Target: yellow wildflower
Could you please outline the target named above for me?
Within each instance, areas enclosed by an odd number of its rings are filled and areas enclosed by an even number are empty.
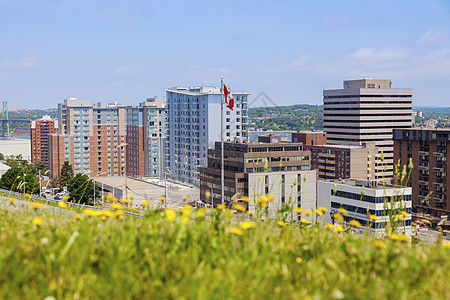
[[[128,198],[132,200],[133,200],[135,196],[132,194],[128,194]]]
[[[43,205],[39,203],[34,203],[30,205],[30,208],[34,209],[35,210],[36,210],[42,207]]]
[[[268,200],[271,201],[275,199],[277,197],[273,194],[269,194],[268,196]]]
[[[114,214],[119,217],[124,215],[124,211],[122,210],[117,210],[113,212],[115,213]]]
[[[295,207],[295,211],[299,214],[301,214],[303,211],[301,208],[297,207]]]
[[[228,231],[231,233],[237,235],[242,235],[242,233],[243,233],[241,229],[235,227],[233,228],[232,228]]]
[[[172,222],[176,221],[176,214],[175,210],[171,209],[165,209],[165,211],[164,212],[167,219],[168,220]]]
[[[325,226],[328,230],[332,230],[335,229],[335,225],[331,224],[325,224]]]
[[[113,203],[111,206],[112,209],[121,210],[123,209],[123,205],[119,203]]]
[[[320,216],[323,216],[323,212],[321,210],[317,209],[316,210],[316,214]]]
[[[142,205],[145,207],[149,206],[149,202],[147,200],[143,200],[145,201],[142,201]]]
[[[409,216],[409,215],[406,211],[402,211],[399,213],[405,217]]]
[[[85,209],[81,212],[89,216],[94,217],[102,215],[102,211],[98,210],[90,209]]]
[[[258,203],[265,203],[269,202],[269,199],[267,195],[264,195],[259,198],[258,199]]]
[[[82,215],[78,214],[77,214],[72,217],[76,220],[81,220],[82,219]]]
[[[252,222],[246,221],[245,221],[241,223],[240,226],[242,229],[246,230],[251,228],[255,228],[256,226],[256,224]]]
[[[266,208],[268,205],[268,203],[267,202],[263,202],[259,204],[262,208]]]
[[[254,213],[254,211],[247,211],[246,213],[249,215],[253,215]]]
[[[188,217],[192,215],[192,210],[187,208],[180,208],[179,211],[183,214],[181,215],[187,216],[188,216]]]
[[[135,210],[137,208],[135,207],[131,207],[131,210]]]
[[[307,215],[312,215],[312,212],[308,210],[304,210],[303,213]]]
[[[120,220],[124,219],[124,216],[122,215],[118,215],[117,219],[118,218]]]
[[[396,219],[400,220],[401,221],[405,220],[405,217],[403,215],[399,214],[397,216],[396,214]]]
[[[384,241],[376,239],[376,240],[373,241],[374,246],[378,248],[382,249],[386,248],[386,243]]]
[[[103,215],[103,216],[100,217],[101,220],[104,221],[108,218],[107,217]]]
[[[361,227],[361,226],[360,222],[354,219],[350,221],[349,220],[349,224],[354,227]]]
[[[304,260],[300,257],[297,257],[296,260],[297,263],[301,264],[303,261]]]
[[[181,216],[180,217],[180,223],[184,225],[188,225],[190,220],[188,216],[183,215]]]
[[[242,211],[241,212],[245,211],[245,207],[243,205],[239,204],[234,204],[233,208],[238,211]]]
[[[190,199],[188,197],[184,196],[182,196],[182,200],[184,201],[188,201]]]
[[[63,201],[59,201],[58,204],[59,207],[64,209],[68,207],[67,203]]]
[[[249,197],[245,196],[244,195],[241,199],[243,202],[250,203],[251,201]]]
[[[342,214],[342,215],[346,215],[347,213],[347,211],[343,208],[342,207],[338,209],[338,212]]]
[[[369,218],[374,221],[376,221],[380,219],[375,215],[371,214],[370,216],[369,214]]]
[[[317,208],[323,212],[326,212],[327,210],[327,208],[323,207],[321,207]]]
[[[222,210],[226,209],[224,208],[226,207],[222,204],[218,204],[217,207],[217,209]]]
[[[131,201],[128,199],[124,199],[123,202],[125,204],[131,204]]]
[[[205,212],[202,210],[197,210],[195,216],[196,218],[200,218],[205,217]]]
[[[117,197],[112,197],[111,200],[113,202],[117,202],[118,201]]]
[[[31,199],[31,195],[27,193],[25,193],[25,197],[29,199]]]
[[[66,202],[68,201],[69,197],[67,194],[65,194],[62,196],[62,200]]]
[[[444,242],[443,241],[442,246],[446,248],[450,248],[450,242]]]
[[[279,220],[278,222],[277,220],[277,224],[282,227],[286,227],[286,223],[283,221]]]
[[[231,210],[225,210],[224,215],[226,216],[224,217],[231,218],[233,216],[234,212]]]
[[[37,217],[32,219],[32,224],[37,225],[35,226],[40,226],[44,223],[43,222],[42,218]]]
[[[398,241],[405,242],[409,241],[409,238],[405,235],[401,234],[403,235],[395,234],[396,233],[388,235],[388,237],[392,240]]]
[[[334,214],[334,219],[338,222],[343,222],[344,219],[342,215],[340,214]]]
[[[164,197],[160,197],[160,201],[164,202],[168,200]]]
[[[116,216],[116,215],[113,211],[107,210],[103,210],[102,212],[104,216],[111,218],[115,218]]]
[[[16,206],[15,205],[15,199],[11,198],[9,200],[9,204],[12,205]]]
[[[307,219],[303,218],[301,218],[300,222],[301,220],[301,223],[305,224],[309,224],[309,221]]]
[[[335,225],[335,230],[338,232],[343,232],[344,231],[344,227],[343,229],[342,225],[337,225],[336,227]]]

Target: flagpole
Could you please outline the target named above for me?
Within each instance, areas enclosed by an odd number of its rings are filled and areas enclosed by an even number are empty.
[[[223,129],[223,111],[224,97],[223,80],[223,76],[221,76],[221,89],[220,87],[221,93],[221,129],[220,133],[221,137],[221,202],[223,206],[225,202],[224,199],[224,148]]]

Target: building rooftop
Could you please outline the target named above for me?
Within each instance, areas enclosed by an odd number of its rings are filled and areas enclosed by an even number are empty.
[[[342,185],[352,186],[359,187],[363,187],[363,185],[365,189],[369,188],[370,189],[382,190],[386,188],[405,188],[405,187],[388,184],[386,184],[380,183],[375,180],[369,181],[365,180],[349,179],[332,179],[328,180],[321,180],[317,182],[329,182]]]
[[[215,87],[203,86],[201,87],[174,87],[167,89],[167,91],[172,92],[180,93],[188,95],[197,95],[199,96],[212,94],[219,95],[221,94],[221,91],[220,87]],[[232,94],[246,95],[250,95],[249,93],[243,92],[233,92],[232,90]]]

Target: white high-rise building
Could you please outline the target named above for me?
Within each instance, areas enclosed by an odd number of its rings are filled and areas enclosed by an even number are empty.
[[[323,128],[327,135],[327,144],[354,145],[360,146],[367,142],[375,142],[378,152],[376,162],[375,179],[389,181],[393,176],[393,128],[412,128],[412,89],[391,88],[392,81],[388,80],[368,79],[344,81],[343,89],[323,90],[324,104],[324,119]],[[384,160],[380,161],[382,152]]]
[[[194,185],[199,187],[199,173],[198,166],[207,166],[207,148],[214,148],[214,141],[221,141],[221,92],[219,87],[175,87],[167,90],[166,94],[168,111],[168,145],[166,155],[166,171],[170,170],[173,179]],[[232,93],[234,100],[234,107],[232,111],[224,105],[223,126],[223,133],[224,141],[230,141],[247,138],[247,101],[248,93]]]

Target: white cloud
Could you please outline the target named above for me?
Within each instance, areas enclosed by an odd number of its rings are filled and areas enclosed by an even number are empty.
[[[114,76],[124,76],[130,74],[130,73],[132,70],[132,68],[128,66],[124,66],[122,67],[121,67],[115,70],[113,73]]]
[[[417,42],[420,45],[425,45],[434,43],[446,40],[447,38],[447,36],[441,31],[430,30],[420,36]]]
[[[27,57],[20,60],[7,59],[0,62],[0,67],[5,68],[31,68],[37,66],[39,60],[33,57]]]
[[[369,48],[359,48],[350,53],[349,58],[355,59],[367,62],[383,62],[401,59],[407,56],[408,52],[404,49],[398,48],[385,48],[381,49]]]

